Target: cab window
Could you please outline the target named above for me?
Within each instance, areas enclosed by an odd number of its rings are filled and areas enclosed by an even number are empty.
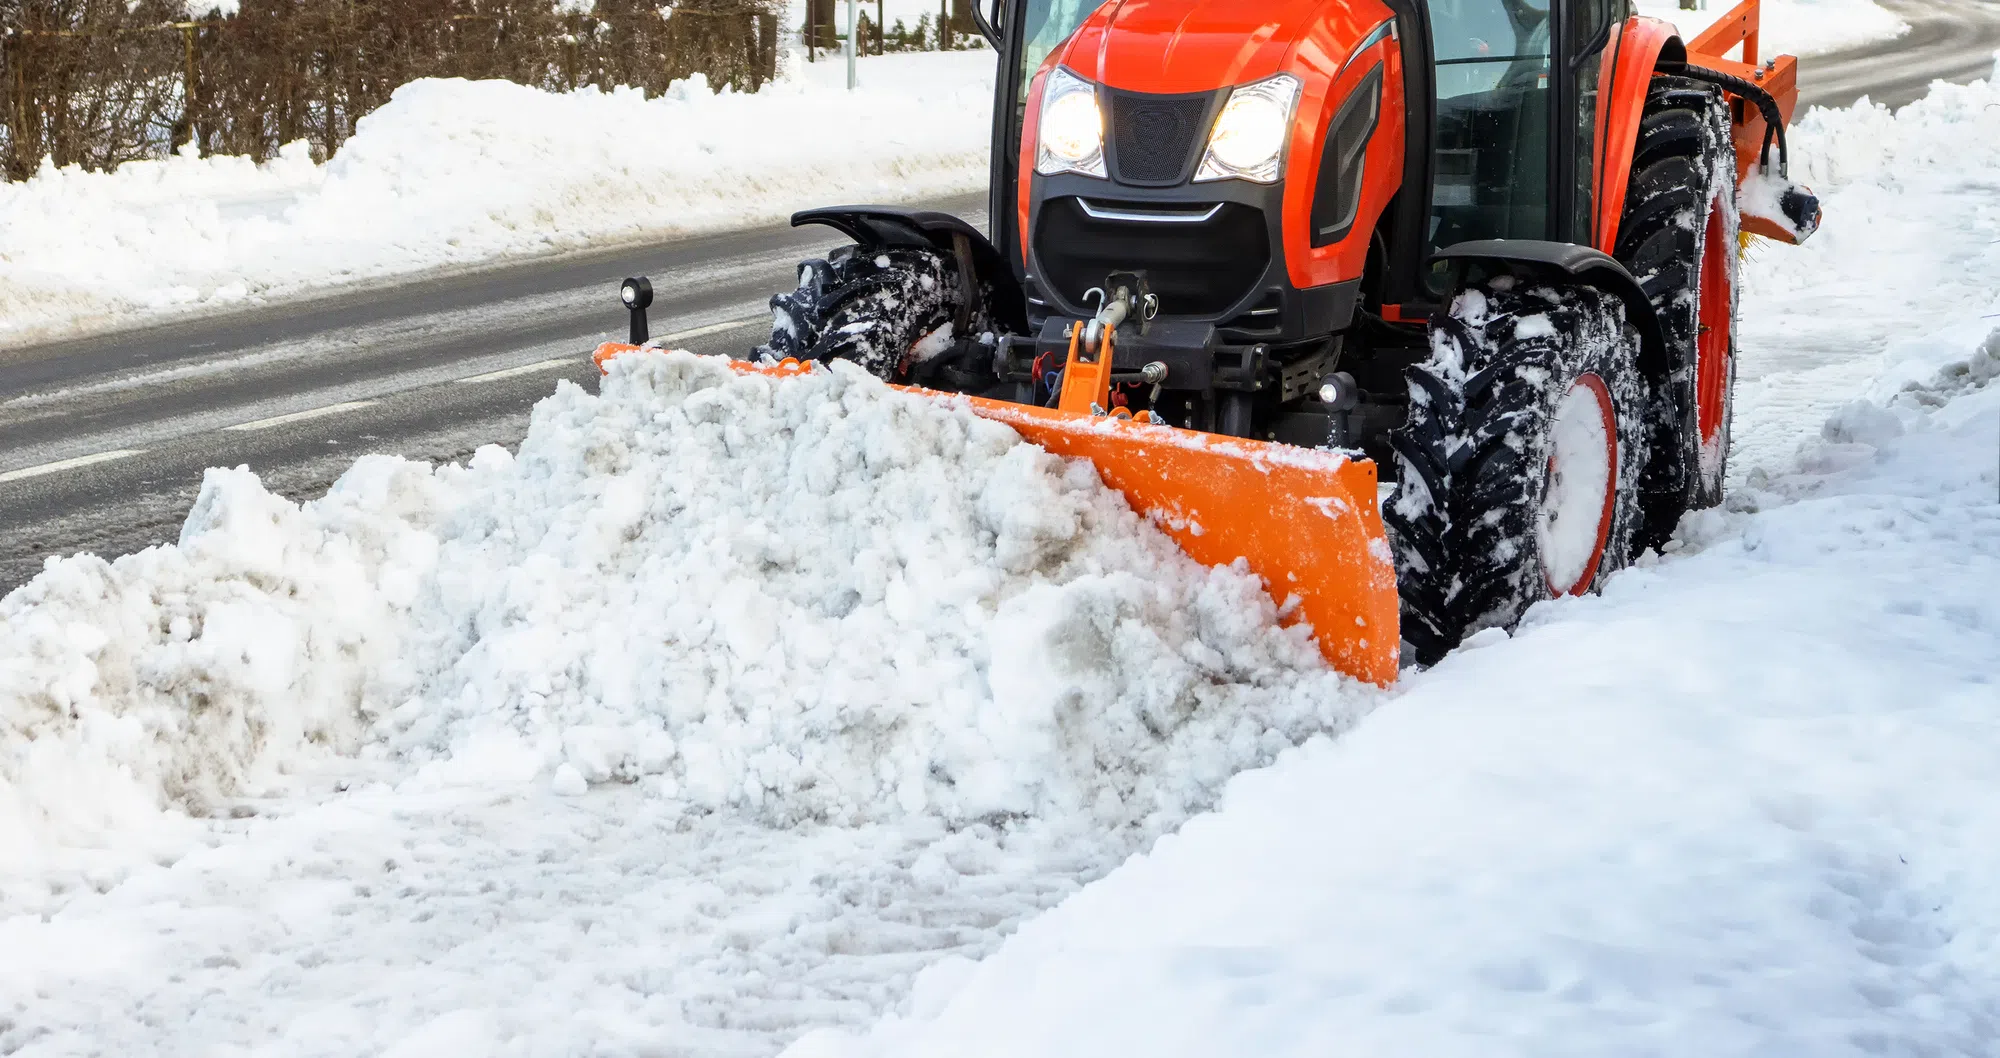
[[[1018,9],[1024,19],[1016,108],[1024,107],[1032,78],[1050,54],[1069,38],[1100,5],[1101,0],[1025,0]]]
[[[1431,0],[1429,7],[1436,80],[1435,176],[1428,242],[1433,249],[1470,239],[1549,238],[1549,136],[1551,53],[1548,0]]]

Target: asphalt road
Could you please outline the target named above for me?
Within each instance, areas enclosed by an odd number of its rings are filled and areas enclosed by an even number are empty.
[[[249,465],[275,490],[299,500],[320,494],[359,454],[385,452],[430,460],[460,460],[487,443],[515,444],[525,433],[529,409],[561,379],[592,385],[586,351],[625,332],[614,286],[623,275],[650,274],[658,294],[652,330],[698,352],[738,352],[763,339],[768,295],[791,285],[795,263],[838,241],[829,231],[775,226],[346,291],[324,298],[40,347],[0,351],[0,592],[29,580],[47,555],[89,550],[109,557],[174,539],[206,467]],[[1895,106],[1921,96],[1934,77],[1962,81],[1989,75],[2000,39],[2000,0],[1887,0],[1914,28],[1900,39],[1806,61],[1801,77],[1806,104],[1845,106],[1863,94]],[[930,205],[982,220],[983,195]]]
[[[1993,76],[1996,50],[2000,50],[2000,0],[1877,0],[1912,26],[1909,32],[1899,38],[1801,60],[1800,80],[1802,104],[1832,107],[1847,107],[1865,95],[1875,102],[1898,108],[1924,96],[1933,80],[1961,83]]]

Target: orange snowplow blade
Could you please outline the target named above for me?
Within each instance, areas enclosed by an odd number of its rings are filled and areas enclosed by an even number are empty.
[[[1378,506],[1375,464],[1337,453],[1221,436],[1108,416],[1090,415],[897,386],[917,396],[966,407],[982,417],[1003,423],[1052,454],[1091,460],[1105,484],[1121,492],[1134,510],[1150,518],[1198,563],[1223,566],[1242,559],[1264,582],[1292,618],[1309,622],[1324,657],[1337,671],[1385,687],[1397,679],[1400,632],[1394,568]],[[795,363],[761,367],[732,359],[730,366],[740,371],[784,375],[810,370]],[[599,366],[634,346],[607,342],[594,357]]]

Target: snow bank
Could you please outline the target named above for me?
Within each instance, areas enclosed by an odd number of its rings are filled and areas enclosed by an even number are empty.
[[[172,805],[196,811],[368,738],[416,788],[542,779],[564,793],[607,781],[635,782],[686,813],[738,812],[780,827],[806,821],[848,824],[923,815],[957,824],[1031,816],[1091,818],[1098,828],[1166,829],[1208,803],[1225,778],[1314,732],[1340,729],[1368,699],[1325,668],[1304,628],[1279,629],[1274,606],[1251,574],[1196,565],[1099,483],[1090,467],[1056,459],[993,422],[896,393],[850,368],[780,384],[681,353],[622,359],[599,398],[570,385],[538,407],[517,458],[491,446],[463,469],[372,456],[359,462],[324,499],[301,508],[263,491],[248,472],[211,472],[181,543],[106,563],[88,556],[59,561],[6,600],[0,679],[0,840],[51,864],[80,844],[106,844]]]
[[[108,563],[90,554],[50,561],[44,572],[0,601],[0,863],[0,876],[120,866],[137,851],[171,851],[182,838],[182,815],[227,814],[232,799],[284,783],[281,773],[329,752],[352,752],[360,745],[371,674],[394,659],[393,609],[427,559],[421,514],[429,505],[407,493],[430,484],[427,470],[371,458],[308,512],[266,492],[248,470],[210,470],[177,545],[157,547]]]
[[[1760,9],[1760,53],[1766,57],[1780,54],[1817,55],[1900,36],[1910,27],[1873,0],[1764,0]],[[1700,10],[1682,10],[1677,0],[1639,0],[1639,13],[1672,23],[1690,40],[1735,7],[1733,0],[1703,0]]]
[[[368,571],[349,539],[328,537],[304,521],[296,507],[265,493],[248,472],[212,471],[177,547],[154,548],[111,564],[87,555],[56,563],[0,604],[0,843],[12,868],[39,868],[54,835],[73,848],[133,834],[156,821],[161,801],[171,799],[203,814],[214,809],[266,763],[266,751],[313,741],[348,744],[357,736],[358,669],[317,664],[319,657],[349,655],[359,662],[382,660],[369,646],[368,628],[380,611],[361,582]]]
[[[1879,105],[1807,112],[1792,133],[1792,176],[1822,196],[1823,227],[1802,247],[1755,243],[1742,271],[1744,305],[1738,338],[1748,352],[1739,369],[1735,416],[1757,428],[1737,431],[1731,464],[1741,471],[1788,466],[1796,451],[1840,406],[1859,396],[1884,397],[1881,388],[1924,377],[1936,365],[1929,325],[1912,321],[1966,320],[1942,342],[1955,351],[1975,345],[1985,336],[1981,316],[1998,311],[1993,292],[2000,289],[2000,212],[1996,212],[1988,174],[2000,170],[2000,86],[1978,83],[1967,86],[1944,85],[1894,114]],[[1897,368],[1904,359],[1915,359],[1916,367]]]
[[[400,87],[388,105],[367,116],[329,164],[315,167],[301,143],[262,167],[232,156],[131,163],[109,174],[47,169],[28,181],[0,184],[0,343],[15,344],[166,313],[204,310],[390,275],[776,220],[799,208],[841,200],[915,200],[974,190],[985,184],[993,58],[990,52],[893,56],[867,60],[862,91],[845,92],[843,63],[798,64],[788,78],[757,93],[712,94],[698,77],[651,101],[630,90],[552,94],[501,81],[422,80]]]

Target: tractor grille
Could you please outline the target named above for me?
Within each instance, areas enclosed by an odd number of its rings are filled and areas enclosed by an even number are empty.
[[[1207,130],[1210,106],[1215,94],[1207,93],[1185,96],[1165,96],[1112,91],[1111,96],[1112,160],[1114,177],[1121,183],[1138,186],[1169,186],[1189,180],[1196,161],[1195,153]]]
[[[1272,266],[1273,255],[1266,214],[1254,206],[1226,203],[1213,219],[1201,224],[1148,224],[1094,219],[1082,211],[1075,197],[1049,199],[1041,208],[1033,243],[1044,282],[1070,306],[1087,306],[1086,290],[1103,285],[1114,271],[1143,271],[1160,300],[1160,312],[1169,317],[1214,317],[1230,310],[1250,295]]]

